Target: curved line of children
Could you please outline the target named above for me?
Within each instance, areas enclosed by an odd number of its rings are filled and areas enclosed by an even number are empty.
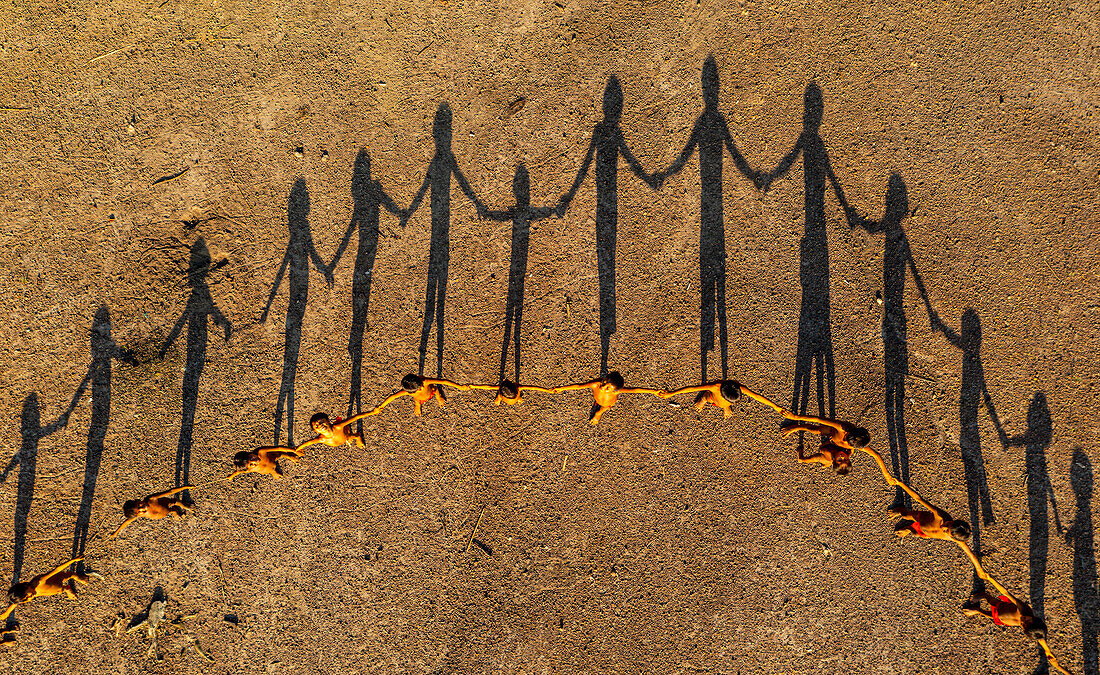
[[[228,481],[247,473],[265,474],[277,479],[284,476],[278,460],[298,461],[307,447],[320,444],[336,448],[348,443],[360,448],[365,446],[362,432],[352,430],[352,424],[381,413],[387,406],[404,397],[412,397],[414,415],[422,415],[422,406],[435,398],[441,407],[445,405],[444,386],[462,391],[479,390],[496,391],[495,403],[513,405],[523,403],[522,393],[530,391],[552,394],[589,389],[595,401],[589,424],[596,425],[606,411],[615,406],[621,394],[649,394],[665,399],[695,392],[695,407],[701,410],[710,404],[721,409],[725,418],[731,417],[734,403],[748,398],[770,407],[783,418],[785,435],[797,432],[817,433],[821,442],[817,451],[807,455],[799,444],[798,462],[827,466],[841,476],[850,472],[853,452],[865,452],[876,462],[887,484],[903,489],[921,508],[890,507],[889,516],[898,520],[893,530],[898,537],[910,536],[943,540],[957,545],[969,560],[978,576],[999,591],[996,597],[984,591],[971,596],[961,607],[966,616],[988,616],[996,625],[1018,627],[1039,644],[1052,667],[1068,675],[1046,644],[1046,623],[1024,602],[987,573],[968,543],[971,525],[934,506],[908,485],[891,474],[880,454],[870,447],[871,437],[866,429],[846,421],[796,414],[735,380],[724,380],[672,390],[648,388],[627,388],[620,373],[612,372],[595,380],[550,388],[519,384],[505,379],[496,385],[468,384],[410,374],[401,379],[401,389],[385,398],[377,407],[344,420],[318,412],[311,419],[311,426],[318,436],[295,447],[261,447],[234,455],[235,470],[227,476],[199,485],[187,485],[126,502],[123,507],[125,519],[107,539],[114,539],[131,523],[140,519],[182,518],[190,507],[178,498],[178,493]],[[85,558],[81,557],[66,562],[51,571],[15,585],[8,592],[10,605],[0,616],[0,621],[7,619],[16,607],[38,598],[62,594],[75,599],[76,583],[87,584],[99,574],[69,569]],[[0,632],[4,634],[18,630],[18,623]]]

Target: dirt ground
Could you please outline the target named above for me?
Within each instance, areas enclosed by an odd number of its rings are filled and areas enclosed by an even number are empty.
[[[516,372],[507,329],[520,330],[520,382],[553,385],[599,376],[603,359],[635,386],[691,385],[721,376],[724,327],[729,375],[795,407],[862,422],[889,460],[932,500],[974,524],[988,569],[1047,618],[1053,650],[1074,673],[1100,673],[1093,481],[1098,457],[1100,8],[1096,3],[1000,3],[623,2],[411,2],[0,2],[0,317],[0,441],[3,574],[25,581],[82,552],[103,581],[17,609],[22,632],[0,652],[0,672],[23,673],[496,673],[1027,673],[1044,671],[1038,650],[1019,633],[960,613],[973,581],[962,554],[946,543],[894,538],[886,510],[896,496],[862,455],[848,477],[793,462],[799,440],[781,437],[776,416],[758,405],[736,405],[733,418],[644,395],[627,396],[591,428],[585,394],[528,394],[523,406],[492,406],[492,392],[455,392],[414,419],[405,400],[364,423],[367,448],[312,449],[279,480],[251,475],[193,492],[194,518],[140,522],[110,542],[125,499],[227,475],[236,451],[310,438],[310,415],[375,405],[409,372],[491,384]],[[125,632],[161,589],[167,616],[151,656],[145,631]],[[647,177],[673,164],[692,136],[698,142],[679,173],[650,188],[622,157],[632,153]],[[406,224],[386,208],[407,209],[423,185],[426,191]],[[568,208],[556,206],[585,170]]]

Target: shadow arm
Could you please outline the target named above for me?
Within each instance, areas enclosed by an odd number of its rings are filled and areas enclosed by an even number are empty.
[[[265,322],[275,296],[281,284],[284,275],[287,269],[289,263],[290,253],[288,249],[278,270],[266,303],[259,319],[260,324]]]
[[[327,265],[327,269],[334,270],[350,242],[350,237],[358,222],[356,218],[353,216],[344,234],[343,234],[335,252],[332,261]]]
[[[573,199],[578,191],[590,167],[594,157],[595,147],[595,133],[586,151],[585,157],[569,190],[560,198],[559,203],[555,208],[555,210],[559,216],[563,215],[566,209]]]
[[[386,191],[382,187],[380,183],[376,181],[374,184],[374,189],[379,204],[392,214],[400,217],[404,215],[405,211],[401,209]]]
[[[659,173],[650,174],[646,172],[640,163],[633,154],[626,142],[621,130],[617,132],[619,151],[624,159],[635,175],[641,179],[652,188],[656,189],[660,187]]]
[[[226,342],[230,338],[232,331],[232,327],[230,322],[220,310],[216,306],[212,306],[210,314],[215,324],[222,327],[224,330],[224,339]]]
[[[805,135],[804,133],[799,136],[791,150],[783,157],[772,171],[766,173],[758,172],[760,178],[760,182],[757,186],[760,190],[765,191],[769,188],[771,183],[787,174],[799,154],[803,151],[805,143]]]
[[[452,154],[452,169],[457,182],[461,190],[472,203],[474,204],[478,214],[490,212],[487,206],[480,200],[454,159]]]
[[[189,318],[191,310],[190,301],[183,311],[158,353],[157,358],[162,359],[164,358],[168,349],[180,335],[183,327]],[[97,369],[97,366],[92,367]]]
[[[690,159],[697,145],[700,122],[697,120],[692,130],[688,140],[685,146],[679,154],[667,168],[656,173],[655,176],[662,182],[668,178],[680,172]]]
[[[418,208],[423,199],[426,194],[430,184],[431,173],[437,163],[433,161],[428,168],[422,184],[415,195],[409,206],[400,217],[399,223],[402,227],[406,225],[408,221]]]
[[[724,119],[722,119],[722,128],[724,143],[726,148],[734,162],[735,166],[742,175],[750,180],[759,188],[763,186],[764,182],[764,177],[762,173],[752,168],[742,154],[736,144],[732,136]]]

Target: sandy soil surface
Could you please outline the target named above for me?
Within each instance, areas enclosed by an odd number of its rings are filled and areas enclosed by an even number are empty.
[[[507,328],[520,331],[520,381],[555,385],[618,369],[630,385],[682,386],[721,376],[736,377],[789,405],[860,421],[918,490],[975,526],[988,569],[1046,617],[1054,650],[1075,673],[1097,673],[1100,623],[1093,525],[1097,417],[1100,14],[1097,3],[951,3],[651,2],[356,2],[0,2],[0,317],[0,440],[3,573],[25,581],[83,550],[104,581],[17,609],[22,631],[0,654],[2,673],[586,672],[1031,673],[1044,665],[1022,634],[960,613],[973,581],[962,555],[946,543],[894,538],[885,510],[896,498],[864,457],[846,477],[793,462],[798,444],[762,406],[736,406],[732,419],[646,396],[627,396],[591,428],[584,394],[530,395],[522,406],[492,407],[492,392],[451,393],[449,405],[413,419],[404,400],[364,424],[367,448],[313,449],[280,480],[249,476],[194,493],[195,517],[135,524],[116,541],[104,541],[129,498],[226,475],[236,451],[310,437],[309,416],[379,402],[408,371],[488,383],[516,373]],[[145,632],[124,632],[161,589],[166,618],[152,656]],[[622,148],[649,174],[673,165],[695,130],[697,144],[680,171],[653,189],[632,171]],[[583,168],[587,173],[562,217],[538,208],[557,206]],[[427,191],[406,224],[386,208],[407,208],[423,184]],[[491,213],[480,219],[458,175]]]

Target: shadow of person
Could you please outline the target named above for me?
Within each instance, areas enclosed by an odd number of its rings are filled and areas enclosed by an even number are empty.
[[[287,444],[293,446],[294,400],[294,385],[301,343],[303,322],[308,298],[310,261],[319,272],[323,273],[329,286],[333,285],[332,271],[327,267],[316,250],[311,234],[309,220],[310,202],[305,180],[299,177],[294,183],[288,196],[287,217],[289,237],[286,250],[274,281],[265,307],[259,319],[260,323],[265,322],[285,273],[288,286],[288,302],[286,315],[283,370],[275,416],[274,445],[279,447],[282,418],[285,410],[287,423]]]
[[[352,280],[352,313],[348,347],[348,353],[351,364],[348,418],[362,411],[362,374],[363,342],[365,331],[369,329],[368,319],[372,274],[377,252],[380,232],[380,205],[399,217],[405,214],[371,175],[371,159],[366,149],[360,149],[355,160],[351,184],[353,203],[352,218],[327,269],[334,270],[347,247],[353,232],[357,237],[357,247]],[[361,433],[362,422],[358,426]]]
[[[1073,546],[1073,582],[1074,602],[1081,624],[1083,672],[1087,675],[1097,675],[1100,671],[1100,651],[1098,647],[1098,634],[1100,630],[1100,612],[1098,608],[1097,577],[1091,502],[1093,491],[1093,473],[1090,460],[1084,451],[1078,449],[1074,451],[1070,474],[1071,485],[1076,497],[1076,515],[1065,536],[1067,543]]]
[[[973,308],[967,308],[962,315],[960,331],[956,334],[940,320],[937,314],[927,304],[933,329],[942,332],[952,344],[963,352],[959,405],[959,443],[966,481],[973,539],[973,549],[978,558],[982,558],[981,535],[982,525],[992,524],[994,519],[982,449],[979,421],[980,407],[985,406],[1002,445],[1008,447],[1009,441],[1001,425],[985,380],[980,350],[982,337],[980,317]],[[974,593],[985,589],[985,583],[975,575],[973,579]]]
[[[89,532],[92,505],[98,474],[100,468],[111,411],[112,359],[121,360],[135,366],[136,361],[130,352],[119,347],[113,340],[111,334],[112,326],[109,310],[104,304],[97,309],[90,332],[90,348],[92,361],[89,367],[91,398],[91,411],[85,461],[85,468],[82,494],[77,516],[72,547],[72,558],[83,557]],[[85,569],[82,561],[77,564],[77,572],[82,573]]]
[[[435,152],[427,169],[424,180],[401,221],[403,226],[419,206],[425,194],[430,190],[431,233],[424,312],[420,344],[419,374],[423,377],[429,339],[434,321],[436,331],[436,377],[442,377],[444,338],[444,319],[450,255],[450,192],[452,174],[465,195],[473,202],[478,212],[483,212],[486,208],[476,195],[457,164],[457,160],[451,148],[453,114],[448,104],[443,103],[438,107],[433,123],[433,136],[435,143]]]
[[[705,107],[695,122],[686,146],[668,168],[655,175],[659,183],[677,173],[684,167],[697,147],[699,155],[700,177],[700,237],[699,260],[700,286],[700,338],[701,382],[708,381],[708,353],[715,349],[715,332],[717,327],[722,380],[728,377],[728,357],[726,283],[726,258],[723,203],[723,167],[724,151],[728,149],[738,171],[756,184],[760,182],[761,175],[752,169],[739,150],[731,135],[726,121],[718,106],[720,85],[717,65],[713,55],[709,55],[702,66],[701,87]]]
[[[175,464],[175,486],[190,485],[190,464],[195,415],[197,407],[200,379],[205,365],[208,336],[208,317],[224,330],[224,340],[228,341],[231,334],[231,324],[216,306],[210,294],[206,279],[210,272],[227,264],[228,260],[224,258],[214,265],[203,238],[195,240],[190,250],[187,278],[191,291],[184,309],[159,352],[158,358],[162,358],[181,333],[184,325],[188,326],[186,346],[186,356],[182,385],[182,407],[180,433]],[[184,491],[179,498],[186,503],[191,503],[190,491]]]
[[[1048,500],[1054,517],[1056,530],[1061,534],[1062,530],[1053,489],[1048,472],[1046,453],[1052,438],[1052,424],[1045,394],[1039,390],[1032,396],[1027,415],[1027,429],[1025,433],[1010,439],[1009,447],[1025,447],[1026,480],[1029,521],[1029,603],[1038,617],[1044,616],[1045,582],[1049,544]],[[1044,653],[1035,673],[1049,672],[1049,665]]]
[[[608,79],[603,98],[603,118],[595,127],[582,164],[569,191],[562,196],[556,209],[560,216],[575,196],[595,158],[594,178],[596,189],[596,228],[597,264],[600,304],[601,375],[607,375],[611,335],[616,331],[616,271],[617,221],[618,214],[617,191],[618,160],[621,155],[634,174],[653,187],[657,187],[658,179],[646,173],[627,145],[620,124],[623,107],[623,94],[618,78],[613,75]]]
[[[884,348],[884,366],[885,408],[889,446],[894,474],[905,483],[910,483],[909,457],[905,426],[906,378],[909,374],[907,340],[907,320],[904,303],[907,266],[912,271],[915,281],[924,296],[923,282],[917,270],[902,222],[909,214],[909,203],[906,185],[898,173],[890,175],[886,193],[884,215],[879,222],[859,218],[858,223],[870,233],[884,233],[883,291],[882,296],[883,312],[881,330]],[[904,491],[897,487],[893,506],[910,507],[910,499]]]
[[[843,190],[833,170],[820,130],[823,117],[823,93],[812,80],[805,89],[802,132],[794,145],[771,172],[760,174],[756,183],[765,191],[773,181],[787,173],[801,152],[803,159],[804,185],[805,231],[800,244],[800,280],[802,295],[791,410],[806,415],[810,396],[811,383],[816,382],[816,398],[819,416],[835,418],[835,372],[831,330],[831,298],[830,293],[827,224],[824,202],[826,190],[830,185],[850,224],[862,224],[862,220],[848,203]],[[804,443],[800,433],[799,448]]]
[[[20,420],[21,446],[0,475],[0,483],[5,482],[12,471],[18,464],[17,491],[13,533],[12,586],[19,583],[25,554],[28,517],[33,500],[39,442],[66,426],[71,415],[90,382],[93,371],[89,370],[73,397],[67,409],[55,420],[42,425],[37,392],[32,392],[24,399]],[[9,629],[16,624],[14,616],[8,616],[7,625]]]
[[[554,214],[553,207],[531,207],[530,202],[530,181],[527,169],[522,163],[516,166],[513,182],[514,206],[506,211],[488,210],[481,214],[485,218],[498,221],[512,220],[511,249],[504,329],[501,351],[499,381],[505,381],[510,342],[513,342],[514,372],[512,382],[520,383],[522,318],[524,295],[524,281],[526,276],[531,222]]]

